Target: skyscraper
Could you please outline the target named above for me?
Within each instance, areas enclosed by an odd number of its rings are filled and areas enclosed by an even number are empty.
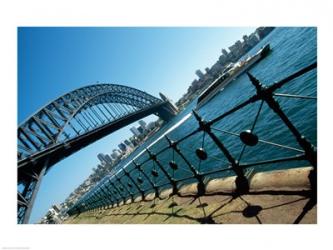
[[[124,143],[120,143],[118,146],[119,148],[122,152],[126,152],[127,148],[125,144]]]
[[[97,155],[97,157],[103,165],[105,163],[107,162],[105,158],[104,154],[100,153]]]
[[[141,120],[138,122],[143,129],[146,130],[146,122],[142,120]]]
[[[129,130],[136,136],[140,136],[141,134],[137,128],[135,127],[133,127]]]
[[[227,53],[226,49],[222,49],[222,54],[227,57],[228,57],[228,51]]]
[[[111,155],[111,156],[114,160],[118,159],[118,158],[120,155],[119,151],[116,149],[114,149]]]
[[[144,129],[140,126],[137,128],[141,135],[142,134],[144,133]]]
[[[200,79],[204,77],[204,75],[199,68],[195,73]]]
[[[111,155],[106,154],[105,153],[104,158],[108,164],[112,164],[112,160],[110,156]]]
[[[125,143],[127,147],[129,147],[133,148],[133,146],[134,146],[132,142],[131,142],[127,139],[125,140],[124,141],[124,145]]]

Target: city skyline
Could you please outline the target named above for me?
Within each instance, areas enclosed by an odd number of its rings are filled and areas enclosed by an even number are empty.
[[[48,101],[51,99],[50,96],[59,94],[60,93],[64,92],[64,89],[73,89],[74,86],[71,87],[66,85],[61,88],[57,88],[57,84],[44,86],[44,85],[46,85],[41,83],[44,80],[39,73],[34,71],[38,70],[33,67],[37,65],[33,65],[29,65],[29,67],[26,65],[27,63],[34,64],[29,61],[33,56],[34,60],[38,61],[37,66],[38,65],[43,62],[45,63],[45,58],[43,57],[46,53],[49,57],[50,55],[44,51],[42,50],[44,49],[47,51],[49,50],[46,48],[43,48],[43,44],[36,43],[34,43],[34,45],[39,44],[39,48],[33,48],[35,49],[37,53],[35,54],[30,51],[29,53],[29,46],[25,47],[27,45],[23,43],[26,41],[24,40],[28,39],[33,40],[34,36],[38,37],[37,40],[40,39],[42,40],[45,39],[47,40],[52,38],[47,36],[47,32],[44,27],[41,31],[42,34],[34,35],[30,34],[26,34],[24,35],[19,33],[19,59],[21,55],[21,60],[19,60],[19,112],[18,120],[19,122],[23,120],[28,114],[28,113],[32,114],[32,110],[36,110],[36,107],[41,105],[40,103],[44,101],[47,97]],[[221,48],[228,46],[223,46],[222,42],[216,42],[215,48],[217,48],[218,48],[218,53],[216,53],[216,49],[215,52],[210,54],[211,59],[207,58],[205,59],[207,60],[201,60],[205,63],[202,63],[202,67],[206,67],[210,63],[208,62],[213,62],[219,57],[217,56],[221,54]],[[229,41],[233,41],[238,40],[245,34],[243,33],[249,33],[255,29],[253,28],[249,28],[251,29],[239,29],[238,32],[230,32],[233,33],[229,39]],[[105,147],[108,144],[107,141],[110,140],[110,136],[107,137],[102,139],[99,143],[99,147],[95,148],[95,150],[90,150],[93,148],[92,147],[85,149],[84,148],[81,153],[80,151],[81,159],[84,152],[84,151],[95,151]],[[69,157],[72,159],[67,159],[63,162],[62,162],[57,165],[72,165],[79,164],[81,165],[83,163],[77,163],[80,162],[77,155],[75,156]],[[202,32],[205,33],[210,32],[217,36],[216,32],[217,33],[221,33],[219,34],[221,37],[221,34],[226,34],[228,29],[227,30],[223,30],[223,29],[219,31],[216,27],[212,29],[202,29]],[[40,83],[41,85],[42,84],[42,88],[42,89],[49,88],[49,91],[45,91],[45,95],[40,96],[38,93],[38,97],[38,99],[35,92],[32,96],[31,95],[34,91],[32,90],[36,87],[37,88],[41,87]],[[205,45],[200,47],[199,52],[201,52],[206,49],[210,51],[212,46],[212,41],[208,41],[205,39],[206,44]],[[41,193],[38,195],[36,203],[36,207],[40,207],[40,205],[38,205],[38,200],[43,200],[43,195],[45,195],[45,193],[41,187]],[[63,42],[57,52],[61,51],[65,52],[69,52],[66,48],[66,41],[61,41]],[[49,65],[45,65],[45,71],[47,72],[42,72],[42,73],[46,74],[50,73],[51,70],[52,73],[52,67]],[[199,67],[191,65],[190,70],[191,68],[191,74],[190,74],[193,80],[195,70]],[[181,96],[185,91],[180,90],[177,95],[173,96],[171,96],[172,99],[177,99],[181,97]],[[86,156],[87,162],[85,165],[87,165],[91,164],[97,160],[89,159],[90,154]],[[119,135],[118,136],[119,139],[128,136],[128,129],[127,127],[127,132],[123,132]],[[51,179],[46,177],[42,183],[42,187],[50,185],[50,184],[47,179]],[[40,219],[41,212],[39,212],[39,216],[36,215],[36,211],[33,211],[34,218],[32,220],[36,221],[38,216]],[[81,180],[83,179],[83,176],[87,175],[82,173],[83,168],[79,169],[81,168],[76,168],[76,170],[73,170],[74,172],[79,170],[80,169],[81,175]],[[173,94],[173,88],[169,86],[170,90],[168,91],[163,91],[161,92],[166,93],[166,95],[170,97],[168,93],[172,92]],[[189,85],[190,81],[183,82],[184,89]],[[174,40],[179,34],[179,29],[174,29],[176,30],[174,36],[175,36]],[[38,84],[34,85],[33,81],[34,77],[38,79]],[[57,170],[53,169],[52,168],[49,174],[49,176],[53,172],[58,172]],[[152,88],[152,93],[156,95],[157,91]],[[191,47],[190,50],[186,52],[190,54],[196,51],[191,51]],[[161,72],[161,68],[160,68],[155,71],[156,73]],[[78,71],[82,73],[82,67],[79,67]],[[194,31],[194,35],[198,35],[199,34],[195,34],[198,31],[194,29]],[[175,71],[173,72],[177,72],[177,67],[176,67],[172,69]],[[191,33],[189,28],[185,33]],[[182,37],[182,39],[188,40],[192,39]],[[91,166],[86,166],[85,168],[91,169]],[[45,191],[49,191],[53,188],[47,189],[46,187]],[[117,135],[112,135],[113,138],[117,138]],[[65,77],[69,75],[64,74],[63,78],[67,78]],[[95,154],[95,159],[97,154],[94,152],[90,155]],[[163,50],[163,46],[159,48],[157,49]],[[60,167],[56,166],[55,168],[59,169],[60,173]],[[23,97],[26,93],[30,93],[24,97]],[[55,181],[53,181],[53,185],[56,185]],[[57,74],[58,75],[58,71],[60,70],[55,70]],[[26,104],[28,99],[29,106]],[[161,86],[167,86],[169,85],[165,84]],[[45,213],[48,210],[44,208]],[[58,30],[56,33],[59,32],[64,32]],[[69,79],[73,78],[73,76],[72,76],[68,78]],[[64,71],[68,71],[68,67]],[[125,127],[122,131],[126,131]],[[85,171],[85,173],[88,173],[90,171]],[[169,51],[164,51],[165,54]],[[94,72],[96,73],[92,75],[96,75],[98,73]],[[76,183],[79,183],[80,181],[76,181]],[[153,33],[157,31],[153,29],[154,31]],[[228,44],[228,41],[224,42]],[[182,50],[185,47],[181,47]],[[61,60],[58,57],[57,60]],[[32,66],[32,70],[28,70],[31,68]],[[55,91],[51,91],[55,89],[57,90]],[[31,100],[35,100],[32,103]],[[77,30],[73,33],[78,32]],[[75,39],[79,40],[77,37]],[[25,53],[22,53],[22,49],[23,51]],[[65,31],[64,31],[65,34],[67,32]],[[33,46],[31,43],[30,46]],[[229,29],[230,31],[233,29]],[[38,55],[38,54],[42,54],[42,55]],[[41,56],[41,58],[37,57]],[[66,82],[68,81],[70,80],[66,80]],[[26,83],[30,83],[30,85],[28,84]],[[146,90],[150,92],[148,89]],[[31,97],[34,96],[35,95],[36,97]],[[50,59],[46,60],[49,61]],[[49,208],[50,206],[46,207]],[[40,38],[43,37],[43,39]],[[81,58],[82,60],[82,55]],[[29,75],[24,75],[27,74]],[[152,119],[154,118],[149,118]],[[69,187],[68,190],[70,189]]]
[[[126,158],[139,146],[141,141],[143,141],[145,137],[138,138],[136,137],[147,133],[145,132],[157,127],[155,122],[153,122],[146,124],[142,119],[135,123],[139,125],[139,127],[142,127],[142,132],[136,131],[140,134],[135,133],[133,129],[134,127],[136,130],[136,126],[134,126],[130,129],[133,134],[130,138],[124,139],[119,143],[117,148],[112,149],[112,152],[102,152],[97,155],[98,160],[100,161],[97,166],[93,168],[91,175],[82,183],[67,197],[65,201],[60,204],[61,205],[63,204],[65,206],[61,206],[62,210],[67,209],[77,201],[80,197],[84,193],[88,192],[95,184],[112,170],[121,160]],[[154,127],[150,125],[153,123]],[[151,127],[149,129],[149,124]],[[135,138],[132,140],[133,136]]]

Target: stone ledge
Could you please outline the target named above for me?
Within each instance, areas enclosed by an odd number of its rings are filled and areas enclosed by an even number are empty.
[[[69,224],[78,223],[94,223],[118,224],[122,223],[139,224],[153,224],[157,223],[161,224],[170,223],[180,224],[195,223],[225,223],[230,224],[263,223],[267,224],[274,223],[280,224],[303,223],[312,224],[317,223],[317,208],[316,204],[311,204],[311,197],[301,191],[310,190],[310,184],[308,176],[312,168],[310,167],[292,169],[258,173],[254,174],[249,178],[250,188],[250,193],[239,196],[234,196],[235,186],[235,177],[229,177],[211,180],[206,183],[207,194],[199,197],[190,197],[197,194],[197,183],[181,186],[179,192],[182,196],[174,195],[170,195],[172,190],[169,188],[161,191],[158,198],[152,193],[147,194],[144,202],[137,198],[135,203],[128,204],[121,204],[112,208],[102,209],[97,209],[79,214],[78,216],[72,216],[63,223]],[[273,192],[259,193],[263,191],[277,191]],[[281,191],[296,191],[294,192],[279,192]]]

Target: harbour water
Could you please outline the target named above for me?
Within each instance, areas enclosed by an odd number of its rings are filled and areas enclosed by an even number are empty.
[[[267,141],[285,146],[285,149],[272,144],[259,143],[254,147],[247,147],[240,158],[243,145],[239,137],[224,133],[218,130],[226,131],[238,134],[245,130],[250,129],[260,106],[260,101],[247,106],[216,123],[212,128],[214,132],[224,144],[231,154],[242,163],[248,163],[290,156],[295,156],[300,148],[295,138],[277,115],[264,103],[254,130],[260,141]],[[262,46],[269,43],[272,49],[270,54],[251,69],[250,73],[266,85],[276,82],[312,63],[317,62],[317,28],[280,28],[274,30],[250,51],[244,57],[255,54]],[[147,159],[148,155],[144,150],[148,147],[153,152],[158,152],[169,144],[163,135],[168,135],[172,140],[176,140],[196,129],[198,125],[191,111],[196,108],[196,98],[179,114],[150,138],[125,160],[115,167],[114,171],[120,173],[123,168],[133,169],[132,159],[139,163]],[[219,168],[228,168],[228,163],[225,157],[208,136],[204,136],[201,132],[178,144],[180,149],[198,170],[205,172]],[[198,110],[204,120],[209,120],[214,118],[254,95],[256,92],[254,87],[249,80],[246,74],[243,74],[227,86],[216,96]],[[276,99],[285,113],[296,127],[313,145],[317,145],[317,99],[306,99],[290,98],[277,96]],[[317,93],[317,70],[313,70],[283,86],[277,93],[289,94],[316,97]],[[304,161],[289,162],[255,167],[255,171],[266,171],[275,169],[290,168],[310,165]],[[206,161],[200,161],[194,151],[203,146],[209,156]],[[173,155],[171,150],[159,155],[159,161],[163,164],[168,164]],[[176,179],[184,178],[184,176],[189,175],[189,171],[180,166],[179,170],[175,171],[174,175]],[[225,176],[234,174],[231,170],[218,174]],[[163,183],[162,176],[156,180],[157,185]],[[148,169],[154,167],[146,165]]]

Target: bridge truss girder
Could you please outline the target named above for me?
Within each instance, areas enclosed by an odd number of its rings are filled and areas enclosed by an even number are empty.
[[[169,107],[168,102],[161,100],[142,91],[132,88],[120,85],[108,84],[99,84],[81,88],[68,93],[58,98],[45,106],[20,125],[18,129],[18,223],[27,223],[42,177],[48,170],[53,165],[66,157],[99,139],[139,119],[151,114],[155,114],[166,120],[175,115]]]

